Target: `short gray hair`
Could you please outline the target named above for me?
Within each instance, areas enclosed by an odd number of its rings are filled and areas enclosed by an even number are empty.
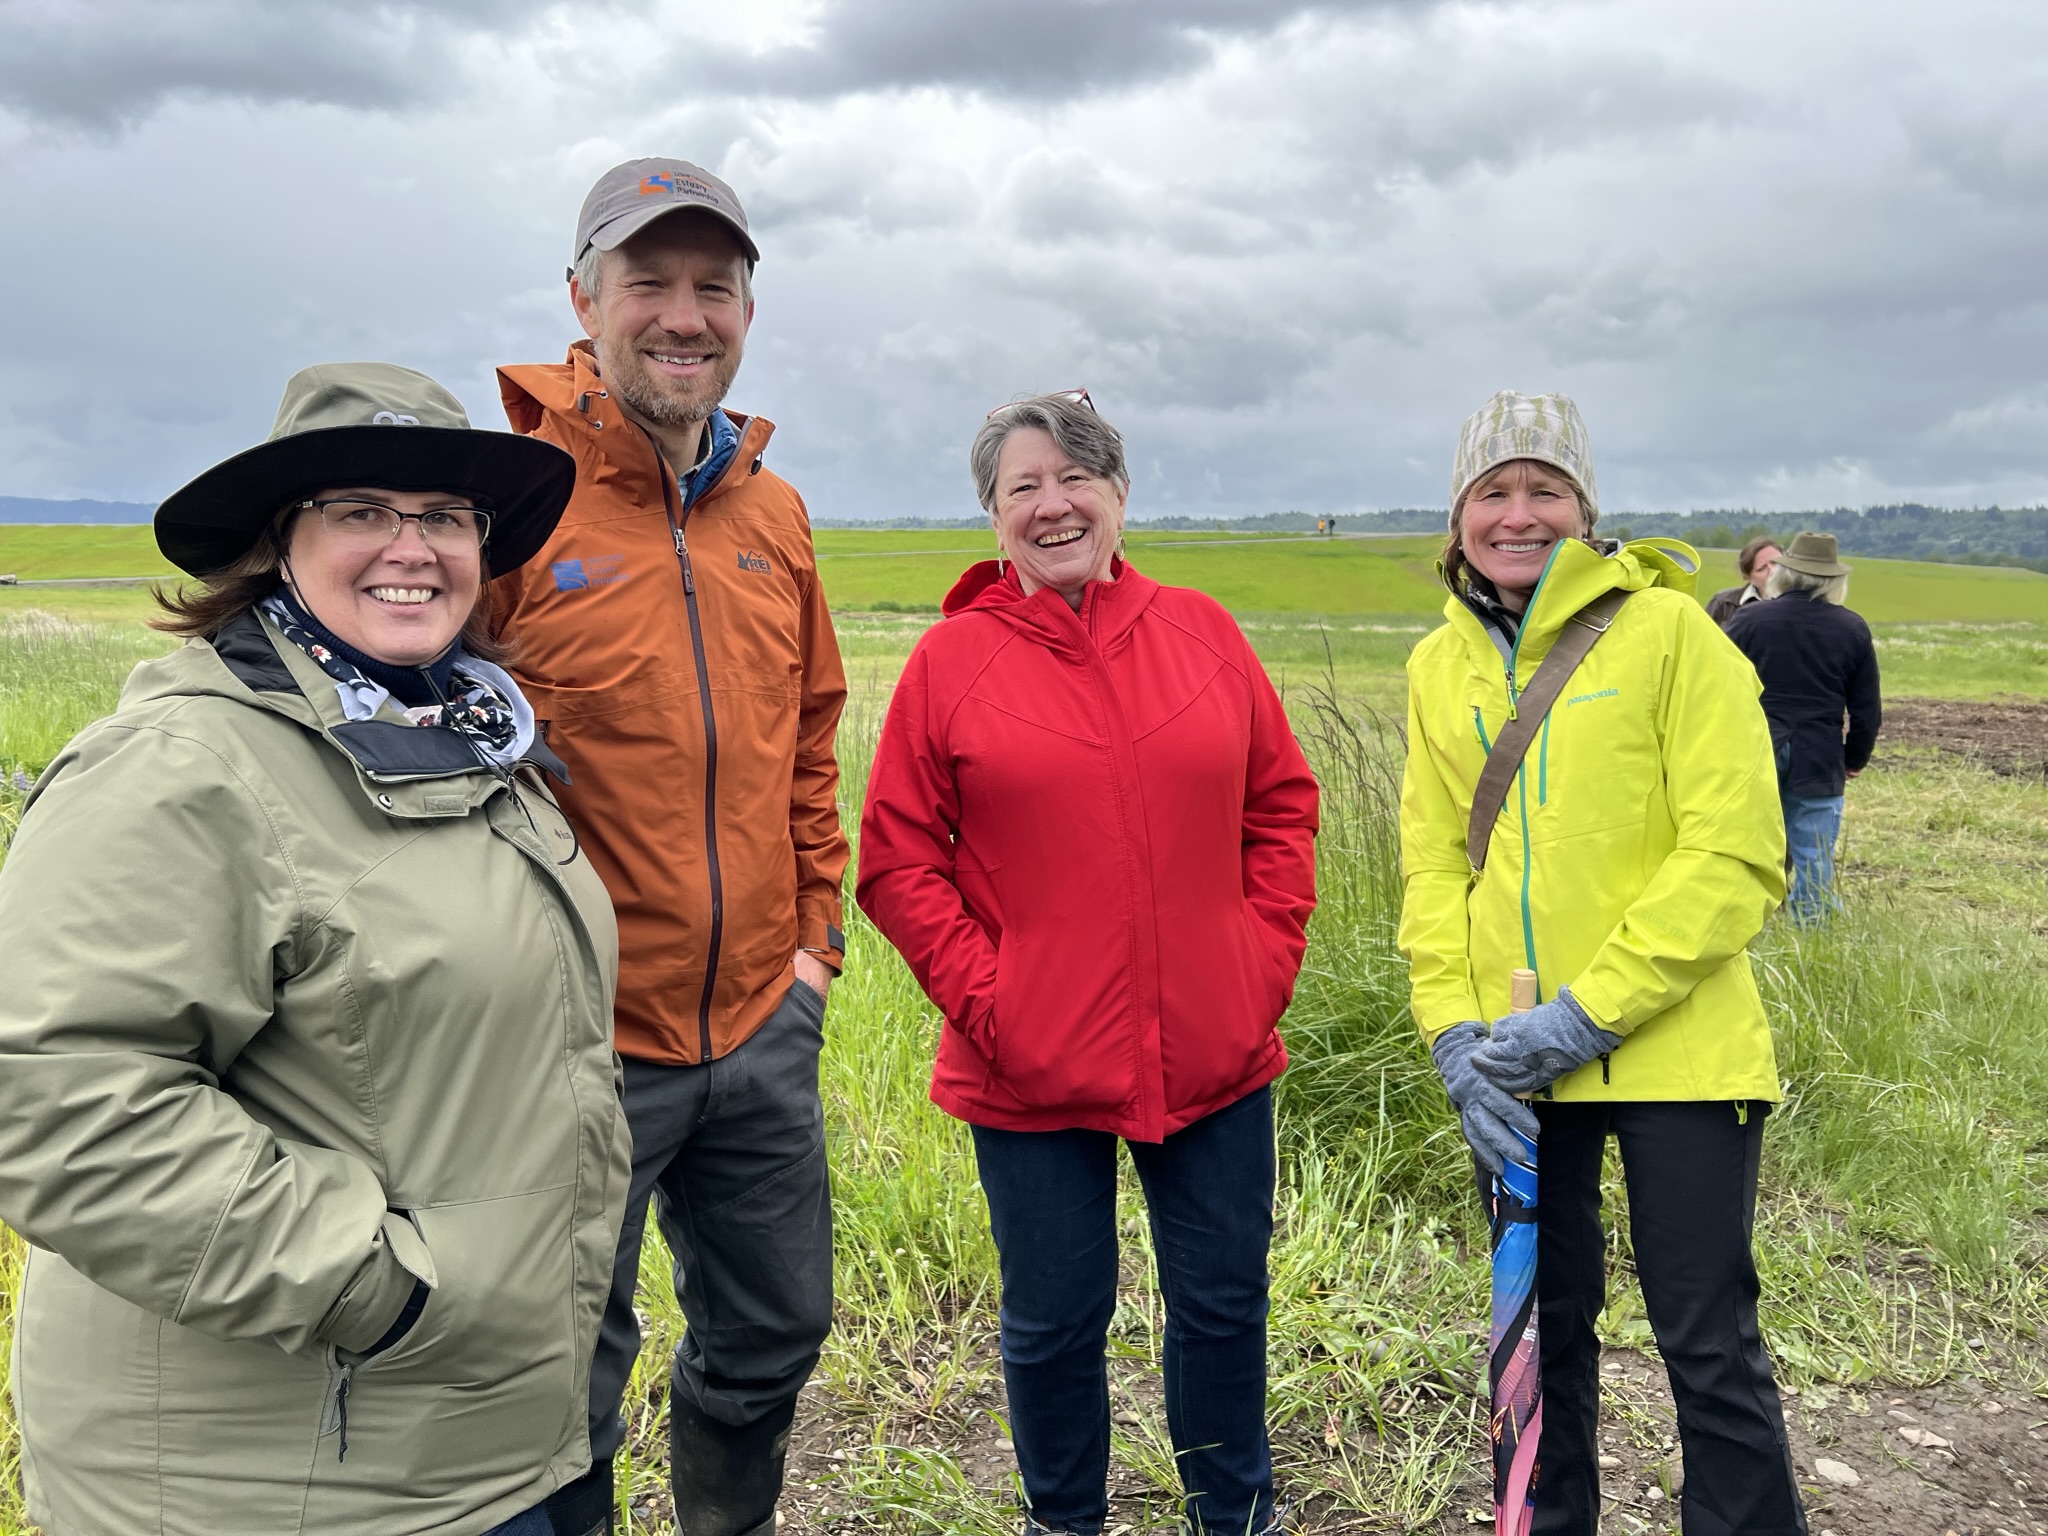
[[[975,436],[970,449],[970,465],[980,503],[992,517],[996,510],[996,479],[1001,450],[1009,435],[1020,429],[1035,428],[1048,432],[1062,453],[1086,471],[1128,489],[1130,482],[1121,434],[1091,407],[1063,395],[1039,395],[1017,401],[993,411]]]
[[[583,293],[593,300],[598,297],[601,285],[603,251],[593,244],[578,258],[572,270],[572,276]],[[750,306],[753,302],[753,293],[751,283],[754,263],[744,260],[741,286],[743,301]]]
[[[1836,605],[1845,604],[1848,593],[1849,577],[1846,573],[1830,577],[1816,576],[1796,569],[1786,564],[1782,556],[1774,565],[1765,585],[1765,597],[1775,598],[1794,591],[1813,594],[1817,599]]]

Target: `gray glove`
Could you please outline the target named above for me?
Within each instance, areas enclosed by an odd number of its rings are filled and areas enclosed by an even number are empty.
[[[1530,1094],[1620,1045],[1623,1038],[1598,1027],[1572,999],[1567,989],[1560,988],[1554,999],[1526,1012],[1508,1015],[1493,1024],[1490,1038],[1473,1054],[1472,1065],[1496,1086],[1512,1094]]]
[[[1459,1111],[1464,1136],[1478,1161],[1491,1173],[1499,1174],[1506,1158],[1523,1159],[1524,1153],[1516,1129],[1534,1141],[1539,1133],[1538,1121],[1528,1106],[1493,1084],[1473,1066],[1473,1055],[1488,1039],[1485,1027],[1476,1021],[1457,1024],[1438,1037],[1431,1051],[1454,1107]]]

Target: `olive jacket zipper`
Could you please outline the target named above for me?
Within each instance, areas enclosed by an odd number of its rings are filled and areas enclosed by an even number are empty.
[[[722,939],[724,900],[718,841],[717,804],[718,739],[701,618],[685,531],[688,509],[679,509],[675,479],[651,434],[646,435],[654,450],[664,498],[664,509],[670,526],[682,582],[704,733],[704,833],[710,901],[710,920],[704,976],[698,1010],[701,1061],[708,1064],[714,1056],[711,1017]]]

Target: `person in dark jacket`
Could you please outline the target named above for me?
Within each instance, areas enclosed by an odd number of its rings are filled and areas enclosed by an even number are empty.
[[[1705,605],[1708,616],[1725,629],[1728,623],[1741,608],[1764,599],[1769,578],[1781,551],[1780,543],[1767,536],[1758,536],[1744,544],[1737,556],[1738,573],[1744,578],[1740,584],[1716,592]]]
[[[1313,901],[1318,789],[1267,676],[1231,616],[1205,594],[1151,582],[1119,557],[1128,480],[1121,439],[1079,394],[1026,399],[993,412],[970,453],[979,493],[1006,556],[970,568],[912,654],[894,694],[869,783],[860,842],[857,900],[945,1016],[930,1096],[970,1126],[1001,1265],[1001,1349],[1013,1438],[1033,1532],[1096,1536],[1106,1519],[1110,1421],[1104,1347],[1116,1300],[1118,1138],[1127,1142],[1149,1208],[1166,1306],[1164,1365],[1167,1418],[1192,1529],[1252,1536],[1281,1531],[1265,1417],[1267,1278],[1276,1168],[1270,1086],[1288,1060],[1276,1026],[1293,993]]]
[[[1802,531],[1778,558],[1766,591],[1772,601],[1745,605],[1726,626],[1730,639],[1749,657],[1764,685],[1762,703],[1771,728],[1786,825],[1791,882],[1788,906],[1801,924],[1818,921],[1836,905],[1832,893],[1834,851],[1843,812],[1845,780],[1859,774],[1871,757],[1882,721],[1879,669],[1869,625],[1845,605],[1850,567],[1839,560],[1836,537]]]

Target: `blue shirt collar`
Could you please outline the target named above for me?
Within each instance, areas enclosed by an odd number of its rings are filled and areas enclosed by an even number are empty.
[[[721,408],[714,410],[708,420],[711,436],[711,451],[701,464],[682,478],[683,509],[687,510],[714,485],[736,456],[740,440],[739,431],[729,416]]]

